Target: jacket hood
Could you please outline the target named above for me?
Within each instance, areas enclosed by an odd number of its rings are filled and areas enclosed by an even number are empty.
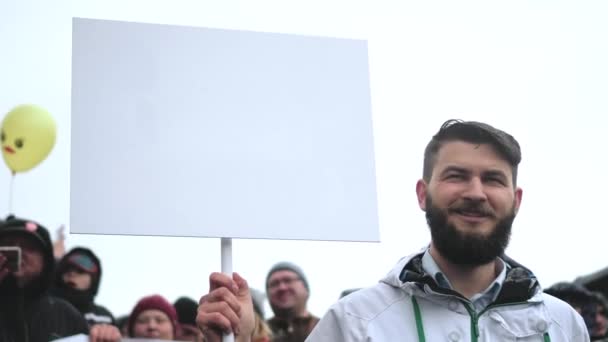
[[[422,257],[427,248],[426,247],[416,253],[400,259],[396,266],[380,281],[395,288],[403,288],[409,286],[414,286],[423,290],[426,284],[432,291],[443,294],[456,296],[466,299],[462,295],[455,291],[440,287],[436,282],[433,277],[425,272],[422,266]],[[502,304],[528,301],[541,292],[541,288],[534,274],[528,269],[505,255],[501,256],[507,265],[507,272],[506,277],[499,294],[493,304]]]
[[[74,256],[83,255],[89,258],[94,264],[96,269],[96,273],[92,275],[92,280],[91,287],[88,292],[90,292],[93,297],[98,294],[102,273],[102,268],[100,260],[92,250],[82,247],[75,247],[62,257],[57,266],[57,270],[55,274],[54,285],[56,287],[61,287],[63,283],[62,276],[70,267],[74,267]]]
[[[35,221],[9,216],[6,220],[0,223],[0,236],[22,236],[35,242],[42,253],[44,261],[43,269],[37,280],[35,280],[25,288],[23,290],[27,297],[38,296],[47,292],[52,280],[55,264],[55,260],[53,254],[53,248],[49,233],[46,228]]]

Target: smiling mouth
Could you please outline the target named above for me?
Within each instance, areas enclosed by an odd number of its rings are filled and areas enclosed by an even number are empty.
[[[493,216],[492,215],[486,212],[477,210],[465,210],[455,209],[457,210],[452,210],[452,214],[453,213],[464,218],[468,220],[472,220],[479,221],[485,219],[491,218]]]
[[[14,154],[15,153],[15,149],[14,151],[10,146],[6,146],[5,145],[4,150],[8,153]]]
[[[486,217],[489,216],[484,213],[479,212],[461,211],[456,211],[457,214],[469,217]]]

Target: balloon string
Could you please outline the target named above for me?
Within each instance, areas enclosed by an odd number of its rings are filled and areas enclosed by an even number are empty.
[[[13,172],[11,176],[9,194],[9,208],[8,206],[9,211],[8,213],[9,215],[13,214],[13,201],[14,185],[15,173]]]

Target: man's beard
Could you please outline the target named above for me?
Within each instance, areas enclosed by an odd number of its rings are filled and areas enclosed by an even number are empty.
[[[271,303],[271,308],[275,316],[275,317],[279,318],[288,319],[294,318],[296,315],[296,310],[294,307],[288,308],[281,308],[274,306]]]
[[[278,317],[286,319],[291,319],[296,317],[300,308],[300,306],[296,304],[296,305],[287,308],[283,307],[276,306],[271,303],[270,304],[271,308],[276,318],[277,317]]]
[[[480,233],[468,233],[460,231],[455,225],[448,222],[448,213],[451,209],[442,210],[434,205],[430,195],[426,195],[426,216],[427,222],[430,228],[433,244],[440,254],[450,262],[457,265],[473,267],[490,263],[503,254],[508,244],[510,237],[512,224],[516,215],[514,207],[508,215],[499,220],[488,235],[484,235]],[[481,203],[468,201],[458,209],[464,209],[478,211],[488,211]]]

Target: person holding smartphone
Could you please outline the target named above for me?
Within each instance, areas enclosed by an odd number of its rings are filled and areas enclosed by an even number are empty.
[[[13,254],[0,252],[0,342],[45,342],[59,338],[80,334],[89,334],[89,329],[83,316],[69,303],[61,299],[50,296],[48,290],[52,280],[55,264],[52,243],[47,229],[34,221],[9,216],[6,221],[0,223],[0,247],[11,247],[8,249],[20,251],[20,259],[18,263],[10,262]],[[91,332],[91,341],[100,342],[118,341],[120,337],[108,334],[100,335],[96,332]]]

